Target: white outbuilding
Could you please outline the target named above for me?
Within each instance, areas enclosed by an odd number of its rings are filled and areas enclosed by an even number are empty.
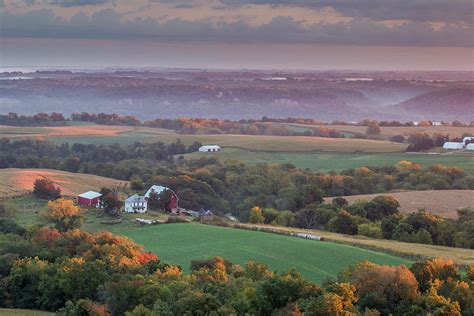
[[[466,145],[467,145],[469,141],[469,143],[474,143],[474,137],[470,136],[467,136],[463,138],[463,144]]]
[[[445,142],[443,146],[444,149],[452,150],[456,150],[463,149],[464,147],[464,143],[458,142]]]
[[[466,146],[466,150],[473,151],[474,151],[474,143],[471,143]]]
[[[204,145],[199,148],[199,152],[219,152],[221,151],[221,147],[217,145]]]

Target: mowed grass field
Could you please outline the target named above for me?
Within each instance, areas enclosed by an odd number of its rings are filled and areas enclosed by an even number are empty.
[[[474,207],[474,190],[429,190],[427,191],[412,191],[377,194],[345,196],[345,199],[352,203],[358,200],[370,200],[379,195],[385,195],[392,196],[400,202],[400,211],[403,213],[410,213],[415,212],[419,209],[424,209],[429,212],[446,218],[457,218],[456,210],[467,207]],[[326,198],[325,201],[330,202],[334,198]]]
[[[0,169],[0,197],[6,197],[23,195],[33,190],[33,185],[35,180],[41,178],[48,178],[61,188],[62,194],[66,196],[74,196],[90,190],[99,190],[103,187],[126,187],[129,182],[109,178],[92,175],[66,172],[64,171],[45,169],[25,169],[9,168],[7,169]]]
[[[180,265],[187,273],[192,259],[206,259],[216,256],[220,256],[234,263],[243,265],[249,261],[254,261],[267,264],[271,270],[285,271],[291,268],[296,268],[306,278],[320,283],[328,278],[335,278],[342,269],[357,262],[364,260],[387,265],[411,264],[410,260],[387,254],[336,243],[316,241],[268,233],[190,223],[191,224],[171,224],[151,226],[125,232],[125,234],[136,242],[144,245],[147,250],[156,253],[161,260]]]

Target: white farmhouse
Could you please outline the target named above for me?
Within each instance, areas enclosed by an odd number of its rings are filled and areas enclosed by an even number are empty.
[[[217,145],[204,145],[199,148],[199,152],[219,152],[221,151],[221,147]]]
[[[432,121],[432,126],[443,126],[443,123],[440,121]]]
[[[146,198],[142,196],[136,194],[132,196],[131,196],[125,200],[125,207],[124,205],[125,212],[130,213],[143,213],[147,212],[148,203]]]
[[[445,142],[443,146],[443,149],[451,150],[455,150],[464,149],[464,143],[458,142]]]

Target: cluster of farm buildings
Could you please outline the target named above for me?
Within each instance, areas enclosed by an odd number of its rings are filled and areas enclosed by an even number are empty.
[[[460,142],[445,142],[443,146],[444,149],[451,150],[463,150],[463,149],[467,150],[474,151],[474,137],[470,136],[467,137],[464,137],[462,141]]]
[[[167,205],[164,205],[165,209],[169,210],[173,213],[184,213],[196,217],[208,218],[213,216],[213,212],[204,210],[200,212],[182,209],[178,207],[178,203],[179,199],[176,193],[172,189],[159,185],[153,185],[147,190],[143,196],[135,194],[127,198],[124,202],[124,212],[129,213],[145,213],[149,210],[148,205],[150,196],[153,192],[157,195],[158,199],[162,199],[165,192],[168,196]],[[77,203],[81,206],[86,207],[101,208],[103,207],[102,200],[102,194],[94,191],[88,191],[77,196]]]

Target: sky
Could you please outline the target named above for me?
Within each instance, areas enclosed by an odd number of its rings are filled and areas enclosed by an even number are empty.
[[[37,66],[45,68],[64,67],[160,67],[239,69],[312,69],[399,70],[474,70],[474,1],[470,0],[188,0],[0,0],[0,68]]]

